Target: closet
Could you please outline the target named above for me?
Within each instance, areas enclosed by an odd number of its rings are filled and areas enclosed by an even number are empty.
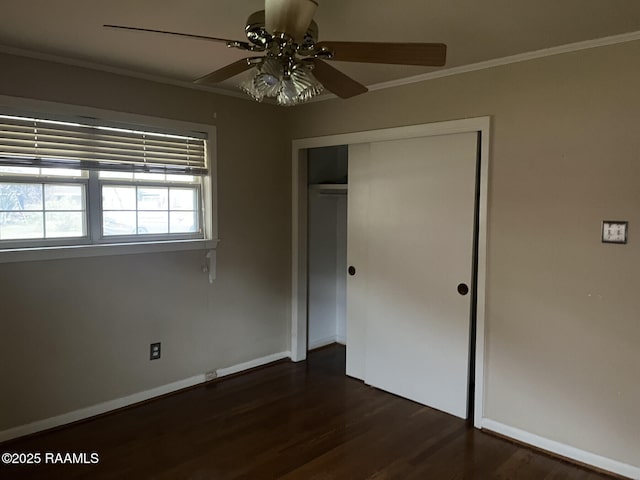
[[[482,411],[482,388],[476,389],[476,373],[482,384],[484,342],[476,348],[476,338],[484,341],[484,311],[477,301],[484,298],[486,227],[486,171],[488,119],[484,118],[317,138],[294,142],[294,246],[293,265],[294,279],[292,349],[295,359],[304,359],[303,351],[334,342],[346,342],[346,374],[375,387],[463,418]],[[341,146],[328,146],[334,141]]]
[[[308,340],[307,345],[310,350],[334,343],[346,344],[346,271],[347,219],[347,186],[348,148],[347,145],[308,149],[308,279]]]

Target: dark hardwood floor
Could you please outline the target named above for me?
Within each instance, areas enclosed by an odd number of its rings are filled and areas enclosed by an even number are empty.
[[[345,348],[336,346],[310,353],[308,362],[278,364],[240,376],[225,379],[54,431],[0,444],[0,452],[42,452],[43,463],[39,465],[0,466],[0,479],[247,479],[292,479],[315,480],[342,479],[444,479],[594,480],[611,478],[475,430],[465,421],[369,387],[344,375]],[[98,452],[100,463],[87,465],[44,465],[44,452]]]

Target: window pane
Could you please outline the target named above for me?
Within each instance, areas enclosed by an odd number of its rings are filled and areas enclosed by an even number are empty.
[[[131,235],[136,233],[136,215],[135,211],[108,211],[103,213],[103,236],[122,235]]]
[[[193,188],[170,188],[170,210],[197,210],[197,189]]]
[[[44,168],[32,167],[18,167],[0,166],[0,175],[28,175],[32,176],[34,175],[48,177],[61,177],[59,176],[79,178],[87,176],[87,171],[79,169]]]
[[[133,173],[122,172],[102,171],[98,174],[101,179],[123,179],[132,180],[133,178]]]
[[[108,210],[136,210],[136,187],[108,186],[103,186],[102,193],[103,209]]]
[[[195,211],[190,212],[176,211],[172,211],[170,214],[170,233],[188,233],[197,232],[198,230],[197,212]]]
[[[84,212],[45,212],[46,232],[46,238],[65,237],[81,237],[85,236],[84,217]]]
[[[47,168],[43,168],[41,171],[41,175],[46,176],[55,176],[78,177],[86,177],[86,172],[82,170],[74,169],[69,169]]]
[[[198,177],[187,175],[183,175],[167,174],[166,176],[166,180],[172,182],[194,183]]]
[[[165,180],[165,174],[149,173],[135,173],[133,177],[137,180],[143,180],[160,181],[164,182]]]
[[[142,234],[147,233],[151,234],[168,233],[168,212],[140,211],[138,214],[138,233]]]
[[[4,240],[11,239],[24,239],[43,238],[44,234],[43,223],[43,214],[40,212],[12,212],[10,213],[0,213],[0,239]]]
[[[162,187],[138,187],[138,210],[167,210],[168,200],[168,188]]]
[[[42,184],[6,183],[0,183],[0,210],[42,210]]]
[[[47,184],[45,186],[45,210],[78,210],[80,211],[84,209],[84,189],[83,185],[69,185]],[[47,231],[49,228],[47,225]]]
[[[38,175],[40,170],[39,168],[33,167],[16,167],[0,166],[0,174],[4,174],[4,173],[8,174],[21,175]]]

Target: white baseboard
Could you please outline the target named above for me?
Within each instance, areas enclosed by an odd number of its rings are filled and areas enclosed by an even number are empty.
[[[241,372],[253,368],[265,365],[272,362],[287,358],[291,358],[291,352],[287,351],[268,355],[263,357],[225,368],[217,369],[216,374],[218,378]]]
[[[538,448],[576,461],[591,466],[635,480],[640,480],[640,467],[630,465],[586,451],[539,436],[483,417],[481,422],[482,428],[487,430]]]
[[[5,430],[0,432],[0,442],[2,442],[85,419],[148,400],[165,394],[174,392],[200,384],[205,382],[205,373],[162,386],[81,409]],[[291,356],[290,352],[282,352],[270,355],[237,365],[217,370],[218,377],[240,372]]]
[[[331,336],[315,340],[309,340],[308,347],[309,350],[311,350],[322,347],[338,342],[338,338],[334,335],[335,336]]]
[[[205,376],[202,374],[155,388],[88,407],[16,427],[6,430],[0,432],[0,442],[31,434],[95,416],[159,396],[196,385],[205,381]]]
[[[346,345],[346,336],[341,335],[337,335],[336,338],[336,342],[342,345]]]

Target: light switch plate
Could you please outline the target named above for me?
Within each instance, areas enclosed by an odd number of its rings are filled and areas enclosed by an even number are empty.
[[[606,220],[602,222],[602,242],[607,243],[626,244],[627,242],[628,221],[620,221]]]

